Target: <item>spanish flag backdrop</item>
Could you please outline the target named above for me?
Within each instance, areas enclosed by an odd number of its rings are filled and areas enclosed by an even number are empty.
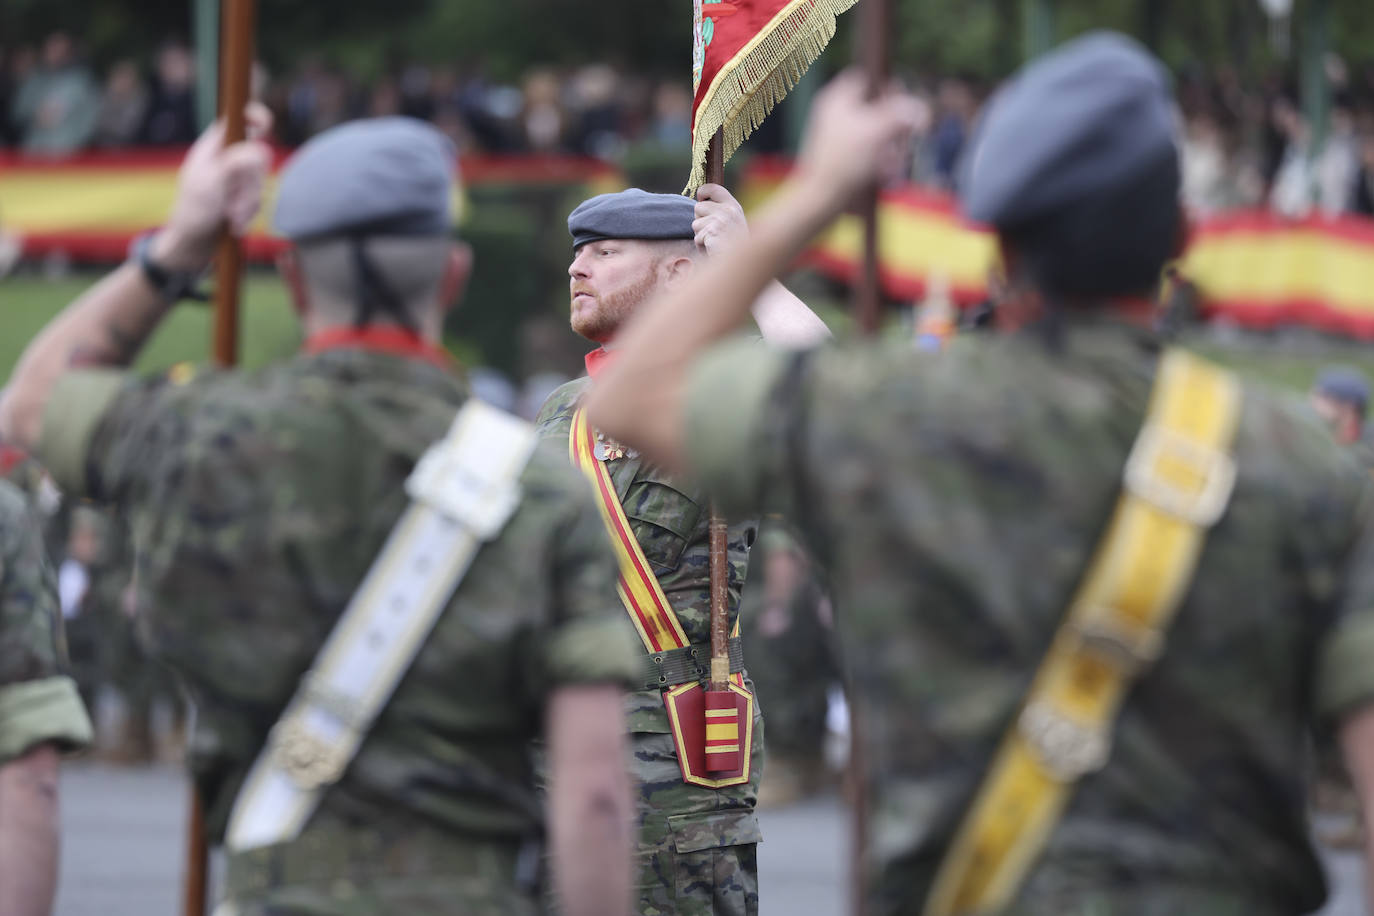
[[[76,260],[107,262],[122,260],[133,237],[162,223],[174,200],[178,171],[185,149],[157,149],[85,154],[55,161],[0,152],[0,228],[23,236],[25,254],[34,258],[58,251]],[[617,190],[625,186],[617,168],[599,160],[570,156],[465,156],[457,166],[465,187],[487,184],[585,185],[590,193]],[[291,151],[277,151],[273,176],[265,189],[264,207],[245,241],[245,254],[251,261],[271,260],[284,243],[270,234],[269,218],[275,198],[275,174]]]
[[[1195,223],[1179,270],[1200,292],[1203,317],[1258,329],[1301,325],[1344,336],[1374,340],[1374,220],[1350,215],[1289,220],[1264,211],[1247,210],[1216,216]],[[891,299],[912,301],[924,297],[928,282],[937,279],[947,285],[952,298],[961,305],[973,304],[988,296],[987,280],[998,256],[992,234],[962,219],[951,196],[910,185],[882,192],[879,208],[880,277],[885,294]],[[825,274],[847,282],[857,277],[861,261],[862,229],[856,217],[841,217],[816,241],[803,259]],[[745,209],[761,203],[787,174],[786,162],[754,160],[742,187]]]
[[[1204,316],[1255,329],[1299,325],[1374,341],[1374,221],[1354,216],[1286,220],[1265,212],[1241,211],[1199,221],[1180,266],[1182,273],[1200,289]],[[0,153],[0,227],[23,236],[26,255],[37,257],[59,250],[78,260],[110,262],[122,259],[133,236],[160,223],[173,201],[181,150],[84,156],[58,162],[35,161]],[[988,232],[963,220],[950,196],[911,185],[885,191],[879,206],[881,277],[885,294],[896,300],[920,300],[932,279],[943,283],[958,304],[975,304],[987,295],[987,278],[996,261],[996,244]],[[502,183],[583,184],[591,194],[624,186],[623,178],[611,165],[577,158],[474,157],[460,163],[465,184]],[[828,229],[803,256],[804,264],[845,282],[858,275],[862,235],[857,219],[845,217]],[[787,162],[757,158],[746,169],[737,193],[747,209],[761,204],[787,175]],[[270,259],[283,243],[269,233],[263,216],[245,242],[250,259]]]

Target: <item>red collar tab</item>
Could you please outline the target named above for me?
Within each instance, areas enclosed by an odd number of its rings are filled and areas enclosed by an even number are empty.
[[[5,444],[0,446],[0,475],[7,475],[28,458],[26,452],[14,446]]]
[[[614,354],[602,347],[585,354],[584,361],[588,376],[594,379],[606,368],[614,358]]]
[[[415,333],[402,328],[369,326],[361,328],[348,326],[328,328],[310,336],[302,345],[302,353],[313,354],[342,349],[358,349],[388,354],[431,363],[447,370],[453,368],[453,361],[448,353]]]

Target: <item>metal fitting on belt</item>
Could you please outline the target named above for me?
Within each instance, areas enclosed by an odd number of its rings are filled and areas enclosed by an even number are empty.
[[[705,645],[691,645],[683,648],[654,653],[643,657],[643,689],[663,689],[685,683],[707,680],[710,676],[711,649]],[[728,643],[730,673],[734,674],[744,670],[742,641],[740,637],[731,637]]]

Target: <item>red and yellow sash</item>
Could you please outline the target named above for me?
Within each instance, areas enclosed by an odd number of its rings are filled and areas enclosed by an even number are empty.
[[[648,652],[653,653],[688,647],[689,641],[677,616],[652,571],[648,560],[634,535],[614,487],[609,471],[595,455],[595,436],[587,420],[585,409],[578,409],[573,418],[570,439],[571,460],[591,481],[597,497],[596,501],[617,555],[620,573],[618,583],[619,594]]]
[[[653,573],[648,560],[634,535],[616,492],[608,469],[595,455],[595,434],[586,419],[585,409],[578,409],[573,418],[569,444],[571,460],[592,482],[599,510],[611,538],[620,570],[618,592],[647,650],[651,653],[686,647],[689,641],[676,614]],[[737,618],[731,630],[732,638],[740,635],[740,622]],[[738,673],[732,678],[743,687],[743,677]]]

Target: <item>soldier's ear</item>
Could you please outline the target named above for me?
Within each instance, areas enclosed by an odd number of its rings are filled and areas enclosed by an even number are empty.
[[[289,246],[280,252],[276,262],[278,271],[288,291],[292,306],[299,320],[304,321],[309,309],[308,293],[298,257],[294,246]]]
[[[453,242],[449,252],[439,291],[439,312],[444,313],[456,307],[464,295],[473,267],[473,253],[471,247],[463,242]]]
[[[1192,224],[1186,209],[1180,203],[1179,208],[1178,227],[1171,259],[1177,260],[1182,257],[1191,240],[1192,230]]]
[[[1043,317],[1045,309],[1043,298],[1026,274],[1025,261],[1015,247],[999,236],[998,241],[1000,257],[1005,285],[994,315],[994,325],[1001,332],[1013,332],[1026,325]]]
[[[696,266],[695,259],[683,255],[667,258],[663,263],[661,268],[664,279],[670,287],[691,276]]]

